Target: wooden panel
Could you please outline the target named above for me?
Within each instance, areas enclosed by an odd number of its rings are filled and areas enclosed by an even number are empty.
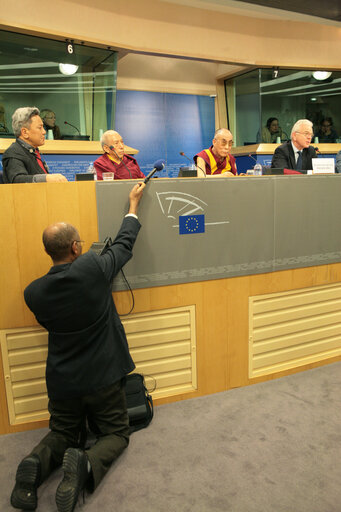
[[[46,154],[93,154],[102,154],[103,150],[100,141],[81,141],[51,140],[46,140],[44,144],[41,148],[41,151]],[[4,152],[16,139],[5,139],[0,137],[0,154]],[[136,154],[140,151],[133,148],[125,145],[125,153],[130,154]]]
[[[199,396],[270,379],[339,360],[341,356],[330,353],[326,359],[316,360],[298,358],[296,368],[287,368],[280,362],[276,363],[276,368],[263,375],[251,377],[248,369],[249,341],[249,297],[280,292],[282,296],[276,300],[286,301],[286,307],[295,306],[303,288],[319,287],[319,293],[323,295],[323,287],[333,285],[338,286],[341,281],[341,263],[241,277],[134,290],[136,314],[194,305],[196,313],[195,327],[196,333],[197,389],[193,389],[191,372],[187,369],[155,375],[163,395],[155,398],[155,404]],[[24,304],[23,291],[26,285],[49,269],[50,261],[43,251],[41,240],[42,230],[59,216],[80,228],[81,238],[85,240],[85,251],[98,237],[95,187],[94,182],[62,184],[29,184],[0,186],[1,215],[0,222],[3,243],[0,252],[0,329],[18,328],[29,325],[36,325],[35,319]],[[162,327],[158,320],[149,333],[150,345],[146,344],[144,331],[138,334],[130,333],[129,318],[125,318],[126,326],[139,365],[144,363],[144,349],[152,361],[188,355],[186,344],[192,347],[187,338],[187,328],[179,319],[185,313],[179,312],[175,315],[171,342],[167,330]],[[41,411],[17,414],[17,426],[9,423],[5,381],[9,379],[14,383],[28,380],[44,378],[44,364],[37,362],[23,365],[3,373],[4,363],[0,365],[0,434],[45,426],[47,421],[40,421]],[[295,333],[288,332],[284,337],[289,347],[294,345],[295,335],[301,344],[339,336],[339,326],[327,322],[322,325]],[[124,313],[130,310],[131,300],[129,292],[118,292],[114,294],[118,311]],[[282,350],[284,342],[281,335],[258,341],[265,344],[273,339],[275,350]],[[308,309],[325,301],[310,294]],[[337,293],[334,288],[330,290],[330,301],[338,300]],[[65,187],[70,187],[65,194],[69,201],[63,200]],[[334,311],[322,315],[338,314],[334,303]],[[16,345],[15,351],[26,347],[23,340],[23,346]],[[259,328],[272,328],[270,323]],[[264,301],[264,315],[268,311]],[[255,355],[261,354],[261,350],[256,349]],[[153,388],[153,379],[147,381]],[[19,343],[13,337],[13,344]],[[137,322],[145,322],[141,317]],[[41,342],[34,342],[35,347]]]
[[[132,355],[136,362],[136,371],[145,374],[153,392],[153,397],[176,394],[180,388],[183,392],[197,389],[196,371],[195,316],[195,309],[192,305],[187,307],[150,312],[133,315],[123,321],[129,331],[128,342],[131,348]],[[4,365],[8,410],[11,426],[19,423],[24,415],[26,421],[31,421],[38,418],[47,418],[47,393],[45,379],[45,368],[48,339],[46,331],[41,327],[22,328],[0,331],[2,356]],[[176,391],[172,391],[172,386],[176,386]]]
[[[251,377],[260,375],[273,374],[276,370],[292,368],[312,362],[321,360],[341,355],[341,315],[340,311],[341,297],[341,286],[337,284],[327,286],[317,287],[270,295],[250,297],[249,301],[250,309],[249,334],[249,371]]]

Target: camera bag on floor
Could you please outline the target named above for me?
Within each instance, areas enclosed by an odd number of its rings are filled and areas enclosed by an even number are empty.
[[[148,426],[153,417],[153,401],[146,388],[143,375],[134,372],[126,377],[125,389],[129,421],[130,429],[130,433],[137,431]]]

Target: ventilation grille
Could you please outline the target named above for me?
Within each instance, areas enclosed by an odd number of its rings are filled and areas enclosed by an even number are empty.
[[[152,392],[153,398],[176,395],[181,393],[195,390],[197,386],[196,372],[195,317],[195,306],[184,307],[131,315],[122,321],[125,328],[131,353],[136,365],[136,371],[145,375],[146,385]],[[0,337],[10,424],[14,425],[20,423],[44,419],[48,419],[47,405],[48,401],[45,382],[45,371],[48,341],[47,333],[42,327],[33,327],[4,330],[0,331]]]
[[[309,288],[288,292],[249,297],[249,377],[255,377],[297,367],[336,356],[341,354],[341,284],[332,285]]]

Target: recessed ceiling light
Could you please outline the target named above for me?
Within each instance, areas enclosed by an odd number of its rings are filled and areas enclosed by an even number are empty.
[[[317,99],[316,97],[312,97],[311,99],[310,97],[310,101],[314,102],[318,100]]]
[[[316,71],[312,73],[313,77],[317,80],[321,80],[320,81],[328,79],[332,74],[332,72],[322,71]]]
[[[39,50],[36,48],[28,47],[24,47],[24,50],[32,52],[35,52]]]

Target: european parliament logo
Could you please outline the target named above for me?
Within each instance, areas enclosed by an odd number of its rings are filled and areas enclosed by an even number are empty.
[[[179,235],[188,234],[205,233],[205,217],[204,213],[199,215],[191,215],[179,216]]]

